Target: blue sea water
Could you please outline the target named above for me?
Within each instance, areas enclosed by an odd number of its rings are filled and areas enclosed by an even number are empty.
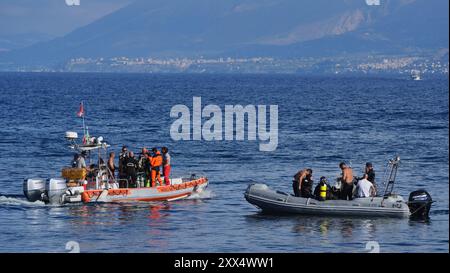
[[[366,252],[366,242],[377,241],[381,252],[449,252],[449,104],[448,78],[417,81],[402,78],[340,77],[307,77],[296,75],[195,75],[2,73],[0,77],[0,228],[0,252],[66,252],[67,241],[78,241],[81,252]],[[64,131],[77,130],[81,134],[81,120],[75,115],[81,100],[85,103],[86,119],[91,135],[102,135],[117,153],[124,143],[137,152],[140,147],[167,146],[172,150],[174,176],[192,173],[205,173],[211,182],[208,191],[195,198],[171,202],[51,206],[27,202],[22,195],[22,180],[31,177],[58,177],[61,168],[70,162],[72,155],[64,138]],[[278,190],[291,191],[291,177],[300,168],[313,167],[316,182],[321,175],[334,179],[339,173],[338,163],[343,160],[350,161],[357,174],[361,174],[365,161],[372,161],[380,179],[387,160],[398,154],[402,159],[395,191],[407,198],[410,192],[419,188],[426,188],[436,201],[433,205],[429,221],[382,218],[347,218],[265,215],[245,201],[243,194],[248,184],[261,181]],[[169,115],[171,107],[177,104],[184,104],[192,108],[193,96],[202,96],[202,104],[231,105],[279,105],[279,144],[275,152],[259,152],[259,141],[172,141],[169,132],[173,120]]]

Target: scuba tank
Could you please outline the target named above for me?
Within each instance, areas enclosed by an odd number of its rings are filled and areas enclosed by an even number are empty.
[[[319,185],[319,194],[318,199],[321,201],[325,201],[327,198],[327,189],[328,191],[327,181],[325,177],[321,177],[320,180],[318,187]]]
[[[319,197],[324,200],[326,199],[327,191],[327,185],[325,184],[321,184],[320,187],[320,192]]]

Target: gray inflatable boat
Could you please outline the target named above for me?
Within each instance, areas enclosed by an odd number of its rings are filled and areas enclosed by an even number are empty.
[[[290,213],[312,215],[362,216],[402,217],[407,217],[411,214],[408,205],[401,196],[393,195],[385,198],[381,197],[356,198],[350,201],[344,200],[332,200],[320,201],[310,198],[295,197],[293,195],[278,191],[274,191],[264,184],[253,184],[249,185],[244,195],[247,201],[266,212],[273,213]]]
[[[411,216],[416,217],[427,218],[432,202],[431,196],[424,190],[413,191],[410,195],[408,201],[393,192],[394,184],[400,159],[401,158],[397,157],[388,161],[384,179],[385,190],[383,195],[378,197],[356,198],[352,200],[331,200],[321,201],[311,198],[295,197],[294,195],[279,191],[272,190],[266,184],[253,184],[249,185],[244,195],[247,201],[265,212],[281,214],[286,213],[313,215],[359,216],[370,217],[407,217]]]

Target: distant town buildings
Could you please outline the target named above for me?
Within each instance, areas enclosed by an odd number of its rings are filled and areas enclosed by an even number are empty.
[[[14,71],[35,72],[95,72],[148,73],[252,73],[319,74],[347,75],[358,74],[368,75],[389,74],[405,74],[418,73],[424,76],[429,75],[448,75],[449,69],[448,54],[440,58],[432,57],[384,56],[322,57],[316,58],[310,57],[291,59],[282,59],[267,57],[237,58],[228,57],[208,58],[204,57],[192,58],[165,58],[143,57],[132,58],[123,56],[108,58],[74,58],[62,64],[55,66],[18,66]],[[0,71],[12,71],[10,66],[3,67],[0,63]]]
[[[169,58],[165,59],[147,57],[131,58],[124,56],[109,58],[75,58],[70,60],[58,70],[73,72],[133,72],[156,73],[178,73],[182,72],[197,73],[308,73],[343,74],[371,74],[388,73],[407,74],[413,71],[418,71],[423,74],[448,74],[449,68],[449,63],[444,61],[426,57],[382,56],[371,56],[364,58],[359,57],[311,58],[287,59],[279,59],[267,57],[239,58],[224,57],[216,58]]]

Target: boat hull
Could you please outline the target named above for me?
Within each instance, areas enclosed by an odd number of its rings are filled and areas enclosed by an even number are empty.
[[[344,200],[334,200],[320,201],[310,198],[295,197],[289,194],[269,189],[265,184],[253,184],[248,187],[244,195],[247,201],[261,209],[263,212],[282,214],[298,214],[324,216],[345,216],[368,217],[400,217],[398,218],[408,217],[410,214],[408,206],[400,196],[391,196],[387,198],[380,197],[360,198],[356,198],[350,201]]]
[[[87,190],[82,193],[82,200],[84,203],[101,202],[127,202],[144,201],[148,202],[155,201],[170,201],[188,197],[194,193],[199,192],[206,188],[208,184],[208,180],[205,178],[200,178],[194,180],[168,186],[161,186],[149,188],[126,188],[102,190]]]

